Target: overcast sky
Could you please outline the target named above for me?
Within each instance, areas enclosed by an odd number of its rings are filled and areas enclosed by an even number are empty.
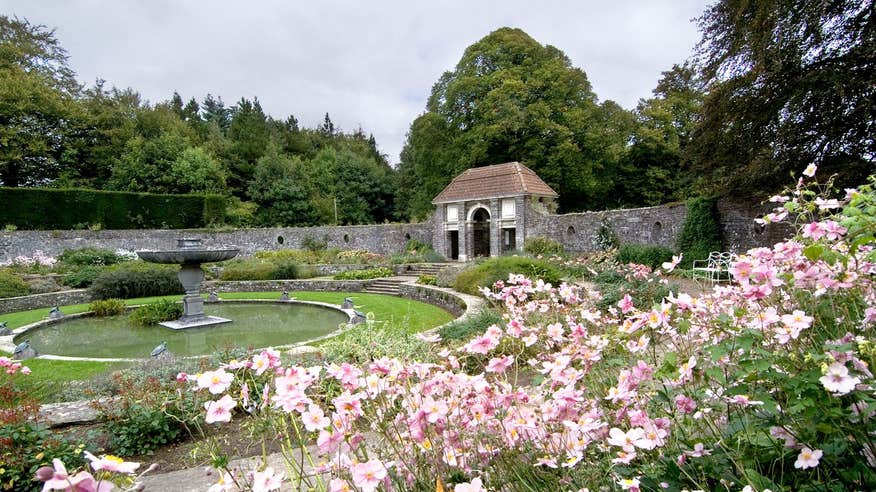
[[[70,65],[87,84],[101,77],[113,86],[134,88],[152,102],[169,99],[175,89],[186,101],[193,96],[200,101],[208,93],[221,96],[229,105],[244,97],[258,97],[265,111],[278,119],[293,114],[303,126],[315,127],[328,111],[335,125],[346,131],[360,127],[374,135],[381,150],[396,164],[410,122],[422,112],[434,81],[457,63],[466,47],[501,26],[520,27],[539,42],[556,46],[587,74],[600,101],[610,99],[632,109],[640,98],[649,96],[662,71],[688,58],[700,36],[692,19],[702,14],[707,0],[562,0],[434,1],[210,0],[0,0],[0,12],[56,28],[56,36],[70,54]]]

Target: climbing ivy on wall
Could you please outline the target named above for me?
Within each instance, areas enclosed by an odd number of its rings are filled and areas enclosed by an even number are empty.
[[[684,255],[682,266],[689,268],[694,260],[706,259],[711,251],[722,251],[722,238],[719,214],[716,197],[699,197],[688,200],[686,204],[687,214],[678,242],[678,248]]]

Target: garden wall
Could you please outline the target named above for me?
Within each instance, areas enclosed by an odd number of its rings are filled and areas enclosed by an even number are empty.
[[[0,261],[7,261],[19,256],[31,256],[37,250],[54,257],[66,249],[81,248],[86,246],[128,251],[175,248],[176,239],[183,237],[201,238],[207,247],[240,247],[242,257],[261,250],[302,249],[306,239],[325,241],[329,248],[366,250],[383,254],[400,253],[410,238],[431,244],[441,237],[441,225],[434,226],[434,219],[423,223],[283,228],[242,229],[219,231],[197,229],[185,230],[120,230],[0,231]],[[596,237],[603,220],[623,243],[654,244],[674,248],[686,215],[685,204],[670,204],[653,207],[558,215],[547,213],[525,199],[523,222],[526,237],[544,236],[563,243],[568,251],[583,252],[598,250]],[[718,204],[726,250],[741,252],[756,246],[768,246],[789,236],[791,229],[784,225],[757,226],[752,220],[767,213],[769,206],[723,199]]]
[[[57,306],[85,303],[90,302],[91,298],[90,293],[85,289],[79,289],[18,297],[6,298],[0,298],[0,314]],[[4,320],[0,317],[0,323]]]
[[[266,292],[275,291],[279,294],[283,291],[324,291],[347,292],[361,292],[365,286],[374,280],[366,280],[362,281],[354,280],[270,280],[268,281],[207,281],[200,291],[205,292],[215,291],[220,294],[224,292]]]
[[[93,247],[132,251],[150,249],[155,250],[176,248],[176,239],[184,237],[201,238],[206,247],[240,247],[242,256],[252,255],[255,251],[285,249],[303,249],[303,244],[306,239],[326,241],[328,248],[351,249],[360,249],[383,254],[402,252],[409,238],[431,243],[431,223],[415,224],[393,224],[280,228],[239,229],[223,231],[215,231],[198,229],[176,230],[163,229],[133,230],[106,230],[0,231],[0,261],[7,261],[19,256],[32,256],[35,250],[55,257],[66,249]]]

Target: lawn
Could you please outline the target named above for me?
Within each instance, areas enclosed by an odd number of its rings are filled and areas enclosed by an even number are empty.
[[[352,297],[357,310],[367,313],[373,313],[377,320],[392,323],[400,323],[407,327],[410,332],[417,332],[449,322],[454,318],[447,312],[435,306],[398,297],[375,294],[331,292],[294,292],[290,294],[297,300],[342,304],[345,297]],[[33,372],[27,379],[35,394],[42,398],[56,393],[61,386],[68,381],[87,380],[97,375],[123,367],[125,363],[94,362],[88,361],[63,361],[40,359],[33,359],[26,362]],[[17,328],[48,317],[49,308],[32,310],[0,315],[0,321],[7,321],[10,328]],[[275,299],[279,297],[278,292],[245,292],[241,293],[222,293],[219,298],[230,300],[259,299]],[[88,311],[88,304],[62,306],[62,310],[66,315]],[[154,301],[163,297],[150,297],[125,300],[126,304],[131,305],[142,304]],[[165,297],[178,300],[179,295]]]

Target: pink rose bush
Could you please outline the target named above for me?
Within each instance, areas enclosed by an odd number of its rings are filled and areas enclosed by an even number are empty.
[[[675,292],[650,307],[625,296],[617,305],[598,307],[601,294],[567,283],[556,286],[515,274],[484,294],[504,311],[504,321],[459,346],[437,346],[433,359],[411,363],[382,357],[365,365],[285,365],[277,353],[266,351],[213,372],[234,377],[197,381],[192,390],[223,395],[206,406],[216,422],[225,420],[235,408],[245,409],[270,425],[269,439],[280,436],[289,455],[286,479],[299,488],[323,490],[435,490],[437,484],[446,490],[600,490],[604,487],[627,490],[823,490],[828,486],[851,490],[876,488],[876,396],[871,368],[876,357],[873,330],[876,320],[875,257],[871,224],[876,211],[872,182],[839,199],[823,198],[817,204],[803,181],[796,189],[772,201],[781,205],[766,222],[802,216],[802,233],[770,248],[756,248],[739,257],[732,269],[735,281],[700,296]],[[267,490],[274,482],[222,469],[238,489]],[[636,267],[643,278],[654,274]]]

